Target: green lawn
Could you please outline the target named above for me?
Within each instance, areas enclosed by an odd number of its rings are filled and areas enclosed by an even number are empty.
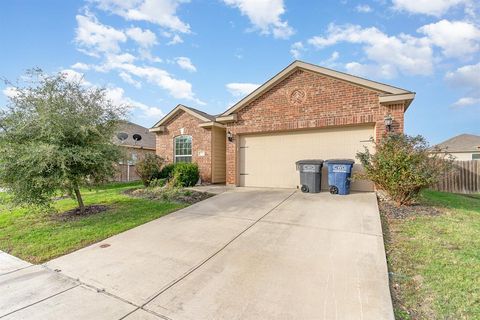
[[[59,221],[58,216],[62,212],[74,208],[77,203],[70,199],[63,199],[55,202],[55,207],[59,213],[48,212],[41,210],[29,208],[10,208],[8,200],[9,196],[5,193],[0,193],[0,249],[18,257],[34,263],[41,263],[102,240],[108,237],[155,219],[186,206],[182,204],[150,200],[125,196],[122,192],[127,189],[140,186],[137,184],[113,184],[93,190],[83,190],[85,205],[96,204],[108,205],[109,210],[95,215],[80,217],[74,220],[64,221]]]
[[[439,215],[429,216],[418,216],[406,219],[388,219],[389,239],[386,244],[390,271],[393,272],[392,278],[397,287],[394,291],[399,299],[395,304],[396,319],[480,319],[480,195],[467,195],[453,194],[431,191],[424,191],[421,200],[422,204],[444,208],[443,213]]]

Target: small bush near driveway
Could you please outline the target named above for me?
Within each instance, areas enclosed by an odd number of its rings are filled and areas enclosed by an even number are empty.
[[[371,153],[367,148],[362,152],[357,153],[357,157],[360,161],[366,172],[356,175],[356,177],[366,179],[373,181],[378,189],[386,192],[391,199],[398,205],[408,205],[414,202],[420,191],[438,182],[439,177],[451,167],[451,159],[438,154],[432,154],[426,141],[423,137],[419,136],[413,137],[401,134],[389,134],[379,142],[375,144],[375,153]]]
[[[177,187],[189,187],[193,186],[198,182],[199,178],[199,169],[197,163],[176,163],[173,171],[173,175],[171,185]]]

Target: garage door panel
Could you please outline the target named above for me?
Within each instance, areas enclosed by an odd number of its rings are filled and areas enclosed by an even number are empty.
[[[355,158],[356,152],[363,150],[363,145],[371,148],[372,144],[370,140],[373,135],[373,126],[363,127],[349,127],[324,130],[306,131],[301,131],[285,133],[256,135],[246,135],[240,137],[240,151],[239,168],[240,170],[240,186],[265,187],[294,188],[299,184],[299,175],[295,167],[295,162],[302,159],[317,158],[323,159],[334,158]],[[369,181],[357,181],[352,184],[352,190],[371,190],[373,186]],[[327,187],[327,173],[324,168],[322,180],[322,186]],[[362,169],[360,165],[354,165],[355,173]]]

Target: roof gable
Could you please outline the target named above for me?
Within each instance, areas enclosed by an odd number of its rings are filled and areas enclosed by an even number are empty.
[[[480,136],[476,135],[468,134],[462,134],[457,136],[456,136],[436,145],[436,147],[448,152],[452,152],[459,151],[457,152],[474,151],[480,151]]]
[[[410,91],[396,87],[355,76],[315,65],[296,60],[262,85],[219,116],[221,117],[225,117],[234,113],[244,107],[280,82],[298,69],[301,69],[317,73],[354,84],[360,86],[380,92],[382,98],[387,102],[394,101],[398,98],[404,98],[413,100],[414,93]],[[387,99],[388,96],[391,99]]]
[[[152,127],[153,128],[162,126],[164,124],[176,114],[181,111],[183,111],[197,118],[202,121],[206,122],[210,122],[215,120],[215,116],[206,113],[193,108],[191,108],[181,104],[178,104],[176,107],[165,116]]]

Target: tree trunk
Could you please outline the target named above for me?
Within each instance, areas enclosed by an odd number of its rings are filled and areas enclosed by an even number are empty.
[[[78,204],[80,211],[83,214],[85,212],[85,208],[81,194],[79,189],[78,186],[75,186],[74,189],[75,194]]]

